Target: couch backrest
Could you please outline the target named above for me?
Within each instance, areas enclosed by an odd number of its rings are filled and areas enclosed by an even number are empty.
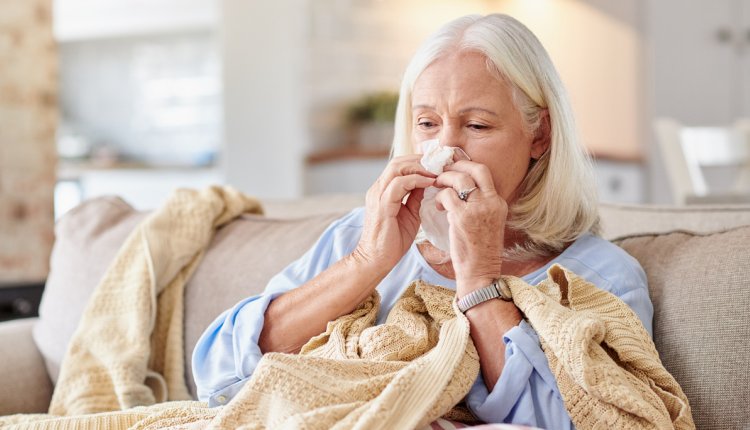
[[[601,204],[602,236],[615,242],[638,260],[647,274],[650,294],[654,307],[654,340],[665,367],[678,381],[690,400],[697,429],[744,429],[750,422],[750,409],[746,406],[750,399],[750,282],[750,205],[716,206],[654,206]]]
[[[689,398],[697,429],[737,429],[750,423],[750,410],[747,406],[750,397],[750,289],[750,225],[711,233],[678,232],[627,236],[614,241],[638,260],[647,274],[650,295],[654,308],[654,341],[665,368],[675,377]]]
[[[612,239],[639,260],[646,271],[655,310],[654,322],[655,342],[666,368],[677,378],[691,401],[698,428],[737,428],[737,424],[750,422],[750,409],[745,406],[750,396],[750,295],[747,288],[750,283],[750,227],[736,227],[750,224],[750,208],[663,208],[602,205],[603,236]],[[185,360],[189,364],[193,347],[207,325],[223,311],[243,298],[260,292],[269,278],[308,249],[329,223],[363,201],[362,196],[336,196],[289,202],[266,202],[268,217],[244,216],[218,231],[203,261],[187,285],[185,305]],[[118,198],[100,198],[84,203],[58,222],[50,272],[34,335],[54,382],[66,348],[89,296],[127,235],[145,217]],[[186,378],[194,392],[191,372],[188,364]],[[700,231],[696,233],[673,231],[686,229]]]
[[[604,203],[599,206],[601,220],[602,236],[610,240],[629,235],[651,233],[657,234],[681,230],[698,233],[708,233],[740,226],[750,225],[750,205],[710,206],[675,206],[635,205]]]

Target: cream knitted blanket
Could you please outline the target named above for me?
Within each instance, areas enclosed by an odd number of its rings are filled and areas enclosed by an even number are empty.
[[[450,411],[468,392],[479,373],[479,357],[470,338],[468,320],[453,307],[455,293],[451,290],[417,281],[410,285],[391,311],[385,324],[374,326],[379,306],[379,296],[375,293],[352,313],[329,323],[326,332],[310,340],[302,349],[300,355],[273,353],[264,356],[247,384],[208,428],[285,429],[406,429],[421,428]]]
[[[130,234],[92,295],[66,353],[50,406],[49,414],[68,416],[118,410],[170,400],[190,400],[184,377],[183,318],[183,286],[198,264],[216,229],[243,213],[263,213],[259,203],[229,187],[212,187],[202,191],[177,190],[161,209],[153,213]]]
[[[453,291],[414,281],[390,313],[386,324],[373,326],[380,301],[376,293],[352,313],[328,324],[326,332],[310,340],[299,355],[266,354],[246,385],[226,407],[209,409],[201,402],[170,402],[144,407],[157,401],[187,399],[182,358],[182,288],[197,264],[215,229],[244,211],[259,210],[257,203],[230,189],[214,188],[201,193],[181,192],[130,236],[91,300],[65,359],[50,411],[66,418],[47,415],[6,417],[0,421],[9,428],[42,429],[104,428],[111,429],[330,428],[391,429],[420,427],[451,410],[465,395],[479,372],[478,356],[470,339],[468,320],[455,308]],[[578,429],[619,428],[694,428],[688,404],[679,386],[661,365],[654,346],[637,317],[622,301],[555,265],[548,272],[549,278],[535,288],[512,276],[505,278],[515,302],[538,333],[570,415]]]
[[[687,397],[678,384],[662,365],[653,342],[637,316],[622,300],[584,280],[561,266],[555,264],[547,271],[548,277],[534,288],[520,279],[512,277],[504,277],[515,303],[538,333],[546,356],[568,411],[577,429],[695,429]]]
[[[427,424],[444,413],[460,400],[477,374],[477,355],[468,337],[468,325],[464,317],[452,307],[454,292],[416,281],[395,305],[384,325],[372,327],[377,311],[377,295],[373,296],[353,313],[329,324],[325,333],[311,340],[301,351],[302,355],[266,354],[251,379],[234,400],[213,422],[211,428],[309,428],[408,429]],[[637,316],[622,300],[555,264],[548,271],[548,278],[535,287],[516,277],[504,277],[514,301],[538,333],[569,414],[578,429],[695,429],[688,401],[678,384],[662,366],[653,342]],[[447,354],[458,354],[451,363]],[[448,349],[448,338],[454,346]]]

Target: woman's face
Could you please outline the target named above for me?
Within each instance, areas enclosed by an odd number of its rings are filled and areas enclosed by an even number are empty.
[[[511,89],[507,84],[490,73],[484,56],[474,52],[460,52],[439,59],[424,70],[415,83],[412,96],[413,140],[416,152],[421,152],[420,143],[425,140],[439,138],[441,145],[456,146],[464,150],[473,161],[486,165],[490,170],[497,193],[510,204],[517,198],[517,189],[527,173],[531,159],[541,157],[548,145],[548,139],[535,139],[533,135],[525,130],[522,117],[513,103]]]

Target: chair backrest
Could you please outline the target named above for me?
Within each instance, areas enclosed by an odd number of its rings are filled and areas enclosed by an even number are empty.
[[[695,188],[693,184],[693,178],[696,174],[689,172],[689,165],[685,157],[682,149],[680,136],[682,125],[676,121],[670,118],[660,118],[654,121],[654,128],[656,135],[656,139],[669,180],[674,202],[678,204],[684,204],[688,196],[695,193]]]
[[[709,195],[710,190],[704,175],[703,167],[725,166],[740,170],[730,190],[722,190],[721,194],[742,193],[750,193],[750,120],[742,120],[729,127],[687,127],[670,118],[659,118],[654,123],[657,139],[669,178],[675,203],[683,204],[691,197]]]

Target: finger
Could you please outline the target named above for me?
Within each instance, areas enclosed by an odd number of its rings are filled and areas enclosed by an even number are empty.
[[[455,190],[451,188],[445,188],[436,194],[435,198],[438,210],[446,210],[450,213],[451,212],[455,212],[460,210],[464,210],[466,206],[463,201],[460,200]]]
[[[394,158],[390,161],[376,182],[380,185],[378,188],[381,194],[382,194],[394,178],[407,175],[416,174],[431,178],[435,178],[437,176],[424,168],[420,162],[421,156],[417,154],[413,154]]]
[[[436,175],[424,168],[424,167],[421,163],[421,156],[417,154],[411,154],[413,155],[408,155],[396,157],[390,162],[384,171],[384,176],[389,177],[402,176],[410,174],[420,174],[429,177],[436,177]]]
[[[410,193],[405,205],[409,212],[414,216],[418,218],[420,209],[424,196],[424,188],[416,188]]]
[[[413,174],[409,175],[396,177],[389,183],[380,199],[393,208],[395,204],[400,209],[401,203],[406,195],[416,189],[423,189],[434,184],[435,179],[426,177],[419,174]]]
[[[478,187],[483,193],[496,193],[494,183],[489,168],[483,164],[471,161],[462,160],[454,163],[446,167],[444,170],[454,172],[461,172],[470,176]]]
[[[477,185],[471,176],[466,173],[458,171],[448,171],[439,175],[436,181],[436,187],[446,187],[451,188],[458,192],[476,187]]]

